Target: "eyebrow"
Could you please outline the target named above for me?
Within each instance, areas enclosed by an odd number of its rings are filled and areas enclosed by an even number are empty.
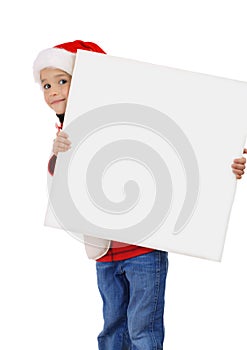
[[[58,73],[60,74],[56,74],[54,77],[54,78],[65,77],[68,79],[66,74],[62,73]],[[42,79],[41,82],[42,83],[46,81],[48,79],[44,78],[46,79]]]

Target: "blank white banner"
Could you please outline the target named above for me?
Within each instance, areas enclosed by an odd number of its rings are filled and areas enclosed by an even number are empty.
[[[51,188],[48,208],[45,220],[46,225],[63,229],[82,242],[84,235],[97,238],[116,241],[169,251],[212,260],[221,261],[225,239],[236,187],[236,180],[231,167],[234,158],[241,157],[247,134],[247,83],[239,81],[176,69],[133,60],[85,51],[78,51],[66,114],[64,131],[68,133],[73,146],[70,150],[58,156],[54,177],[49,179]]]

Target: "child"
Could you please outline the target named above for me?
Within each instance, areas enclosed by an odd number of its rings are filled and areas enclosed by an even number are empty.
[[[165,289],[168,264],[167,252],[114,242],[111,245],[97,261],[96,265],[98,286],[103,302],[104,327],[98,338],[98,350],[158,350],[163,349],[164,333],[164,327],[163,320],[165,300]],[[51,175],[53,174],[58,153],[69,151],[71,143],[67,134],[62,129],[75,58],[76,53],[78,49],[88,50],[104,54],[106,53],[95,43],[77,40],[75,41],[59,45],[40,52],[34,63],[34,77],[36,81],[42,84],[45,101],[55,112],[60,122],[56,138],[53,145],[53,154],[47,167]],[[236,178],[240,179],[244,173],[246,159],[242,157],[234,160],[232,167]],[[246,148],[243,153],[247,153]]]

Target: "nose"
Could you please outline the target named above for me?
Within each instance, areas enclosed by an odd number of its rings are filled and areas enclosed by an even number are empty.
[[[52,96],[56,96],[58,93],[58,89],[54,88],[56,87],[51,87],[49,90],[49,95]]]

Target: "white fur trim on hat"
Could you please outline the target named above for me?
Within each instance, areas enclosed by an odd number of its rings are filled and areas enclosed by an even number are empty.
[[[44,50],[39,53],[33,65],[33,70],[34,80],[39,83],[40,83],[40,71],[45,68],[55,68],[60,69],[66,72],[71,75],[72,75],[73,70],[75,61],[75,54],[63,49],[53,47],[55,48],[49,48]]]

